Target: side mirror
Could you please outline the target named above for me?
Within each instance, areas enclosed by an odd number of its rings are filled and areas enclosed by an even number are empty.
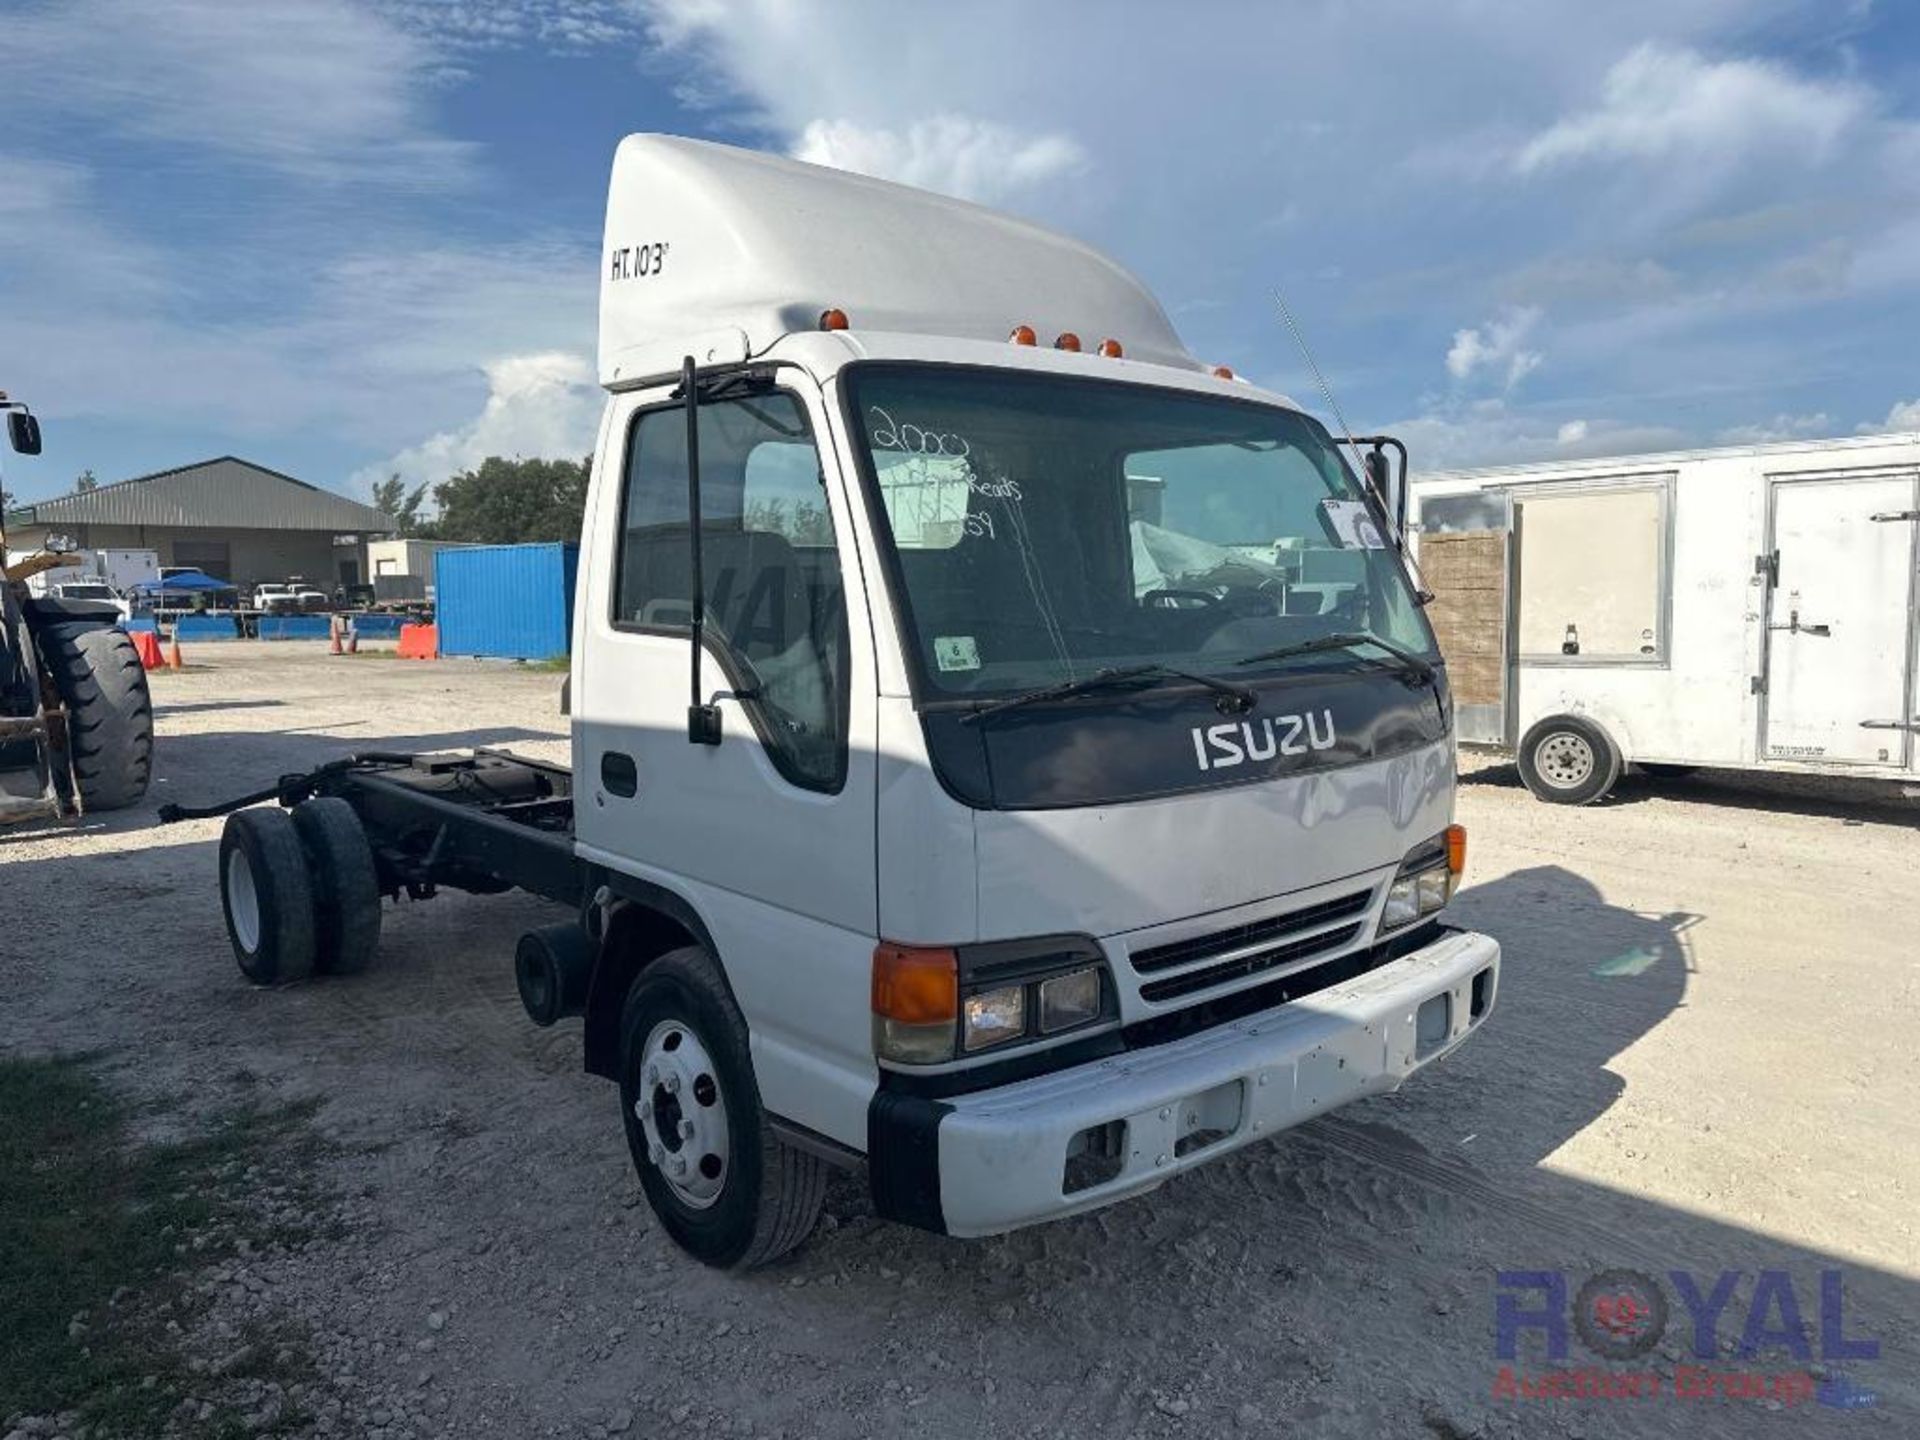
[[[1405,549],[1407,522],[1407,453],[1403,444],[1391,436],[1369,436],[1356,438],[1352,443],[1372,447],[1363,457],[1366,483],[1376,496],[1393,529],[1400,548]],[[1396,476],[1393,460],[1388,454],[1389,449],[1398,460]]]
[[[40,425],[36,417],[24,410],[11,410],[7,414],[9,437],[12,449],[23,455],[39,455],[42,450],[42,438]]]

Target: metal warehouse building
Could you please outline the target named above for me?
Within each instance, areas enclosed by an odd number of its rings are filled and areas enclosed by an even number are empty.
[[[66,535],[84,549],[135,547],[157,550],[161,566],[191,566],[243,586],[297,576],[332,590],[335,586],[367,583],[367,543],[393,531],[396,522],[382,511],[237,457],[225,456],[19,507],[5,515],[10,543],[17,548],[35,548],[50,534]]]

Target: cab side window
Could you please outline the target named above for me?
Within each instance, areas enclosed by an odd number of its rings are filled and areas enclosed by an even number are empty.
[[[706,633],[779,771],[792,783],[814,790],[837,791],[845,775],[848,641],[844,591],[819,460],[804,410],[792,395],[776,391],[703,403],[699,412],[702,562]],[[690,629],[692,559],[684,410],[677,406],[641,412],[629,435],[614,621],[621,628],[684,634]]]

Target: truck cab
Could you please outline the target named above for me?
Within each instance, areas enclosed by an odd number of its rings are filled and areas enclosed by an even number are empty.
[[[1078,242],[965,203],[775,157],[672,137],[629,136],[614,160],[602,262],[599,377],[608,392],[583,534],[571,664],[573,827],[591,955],[583,985],[586,1066],[617,1081],[636,1167],[670,1234],[712,1264],[762,1261],[805,1236],[827,1164],[864,1161],[881,1215],[957,1236],[987,1235],[1107,1204],[1361,1095],[1392,1089],[1479,1028],[1497,993],[1499,946],[1443,919],[1464,864],[1446,672],[1402,555],[1396,509],[1316,418],[1188,352],[1153,296],[1121,267]]]

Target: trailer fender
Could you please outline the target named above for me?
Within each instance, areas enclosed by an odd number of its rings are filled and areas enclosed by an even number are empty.
[[[1605,703],[1596,703],[1578,686],[1569,684],[1551,689],[1537,688],[1525,697],[1527,702],[1520,710],[1516,732],[1524,741],[1543,723],[1563,717],[1577,718],[1601,730],[1619,755],[1623,765],[1632,762],[1639,750],[1636,744],[1630,717]]]
[[[620,1020],[628,990],[648,964],[675,949],[695,944],[714,957],[724,977],[725,966],[710,931],[693,906],[679,894],[633,876],[604,871],[592,876],[587,887],[588,901],[587,930],[597,941],[584,1012],[584,1068],[590,1074],[619,1079]]]

